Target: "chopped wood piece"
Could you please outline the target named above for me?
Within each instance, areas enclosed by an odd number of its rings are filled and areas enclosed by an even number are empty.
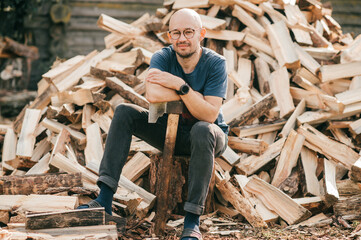
[[[94,101],[93,96],[91,91],[87,89],[81,89],[75,92],[70,91],[66,91],[60,92],[50,98],[53,106],[60,107],[65,104],[73,103],[79,106],[82,106],[88,103],[93,103]]]
[[[7,128],[3,144],[2,155],[1,154],[3,164],[9,161],[14,160],[15,160],[16,156],[17,137],[12,128]]]
[[[76,131],[65,125],[50,119],[44,118],[41,123],[43,125],[47,128],[54,132],[58,133],[62,132],[60,131],[65,128],[68,132],[69,130],[70,135],[80,143],[78,144],[84,144],[86,141],[86,137],[83,133]]]
[[[36,195],[33,194],[29,195],[0,195],[0,210],[6,210],[6,209],[19,212],[20,213],[24,213],[27,211],[35,212],[56,211],[70,210],[74,209],[77,205],[78,201],[77,197],[69,196],[42,195]]]
[[[325,196],[326,200],[329,204],[333,204],[335,202],[339,199],[339,194],[337,189],[336,180],[336,165],[330,161],[326,159],[323,159],[324,163],[324,172]]]
[[[344,196],[349,196],[361,194],[361,190],[360,185],[359,183],[354,181],[350,179],[345,179],[343,180],[337,180],[336,183],[338,192],[341,197]]]
[[[237,40],[235,41],[241,41],[244,39],[245,35],[244,33],[235,31],[225,30],[212,30],[208,29],[205,36],[207,38],[220,40],[231,41]]]
[[[270,70],[268,65],[266,61],[259,57],[257,57],[254,62],[257,74],[258,83],[261,94],[264,95],[270,92],[269,82],[270,76]]]
[[[234,3],[240,6],[246,10],[255,14],[258,16],[262,16],[264,13],[265,12],[251,1],[239,0],[234,0]]]
[[[317,151],[323,154],[334,161],[342,163],[347,169],[351,169],[351,167],[356,161],[360,156],[349,147],[341,143],[332,140],[308,124],[305,124],[297,129],[299,133],[305,136],[306,140],[317,148]]]
[[[300,60],[295,50],[294,45],[291,38],[285,23],[283,21],[279,21],[267,27],[266,28],[267,33],[274,53],[278,61],[281,66],[285,66],[287,68],[300,68]]]
[[[231,131],[240,137],[245,137],[259,134],[272,132],[283,128],[283,127],[286,122],[287,121],[281,120],[280,121],[276,121],[271,123],[258,124],[243,126],[239,127],[231,128]]]
[[[289,132],[293,129],[295,128],[296,124],[297,117],[301,115],[305,110],[305,99],[302,99],[297,106],[290,117],[288,119],[282,130],[279,134],[280,137],[284,137],[288,136]]]
[[[292,129],[286,140],[281,151],[279,160],[278,161],[273,179],[271,183],[273,185],[277,187],[279,187],[283,181],[285,181],[289,175],[290,175],[292,170],[297,164],[298,157],[302,148],[305,138],[300,134],[298,134],[293,130]]]
[[[137,93],[130,87],[115,77],[110,77],[105,79],[108,87],[115,90],[116,91],[123,97],[129,100],[138,105],[147,109],[149,108],[149,104],[147,100],[142,96]]]
[[[313,151],[305,147],[304,146],[301,150],[301,159],[304,171],[306,183],[305,189],[306,187],[306,194],[308,193],[317,196],[321,195],[320,194],[320,188],[318,183],[318,179],[316,173],[318,162],[317,154]]]
[[[57,152],[50,162],[50,164],[66,172],[71,173],[81,173],[83,178],[87,181],[91,183],[95,184],[97,180],[97,176],[78,163],[74,161],[69,159],[63,155]]]
[[[105,225],[105,213],[104,208],[90,208],[88,209],[80,209],[60,212],[50,213],[46,213],[26,214],[26,221],[25,225],[26,229],[36,230],[37,229],[58,228],[75,227],[80,226]]]
[[[258,156],[251,156],[245,159],[241,159],[239,163],[235,165],[237,172],[247,174],[245,175],[250,175],[254,173],[269,162],[279,155],[280,153],[286,138],[282,138],[277,141],[269,146],[265,152],[262,155]]]
[[[101,14],[97,22],[97,25],[101,28],[107,31],[118,34],[128,36],[136,36],[141,34],[143,32],[138,28],[133,26],[116,19],[104,14]]]
[[[350,178],[355,181],[361,181],[361,156],[351,167]]]
[[[98,123],[94,123],[88,127],[86,137],[87,135],[87,143],[84,151],[86,166],[93,165],[100,165],[101,160],[103,156],[103,142],[100,129]]]
[[[78,227],[58,228],[40,229],[36,230],[36,232],[45,234],[49,234],[54,237],[63,239],[74,238],[87,239],[85,238],[100,239],[109,239],[114,240],[118,239],[117,226],[115,225],[101,225],[97,226],[84,226]]]
[[[221,193],[223,197],[233,205],[235,209],[241,213],[253,227],[260,227],[267,228],[267,224],[264,222],[262,218],[258,213],[253,207],[248,200],[241,195],[233,185],[226,180],[225,179],[221,180],[219,179],[217,185],[216,183],[217,188]]]
[[[270,209],[274,211],[289,224],[295,224],[304,220],[311,216],[311,212],[295,202],[294,200],[285,194],[280,190],[272,185],[267,183],[259,178],[253,175],[245,187],[245,191],[246,190],[254,194],[261,199],[264,204]]]
[[[248,45],[253,47],[258,50],[267,54],[272,57],[274,57],[275,56],[274,51],[270,45],[270,44],[268,41],[268,40],[257,37],[247,32],[244,37],[243,41]],[[242,40],[241,38],[240,40]],[[278,63],[277,64],[278,66]]]
[[[224,30],[226,26],[226,21],[222,19],[217,18],[204,15],[200,14],[199,16],[200,16],[202,22],[202,26],[207,29],[216,30]]]
[[[99,62],[113,54],[115,50],[114,48],[110,49],[106,49],[99,53],[95,51],[89,54],[88,54],[87,58],[88,58],[82,65],[77,68],[78,69],[68,76],[62,79],[58,82],[54,82],[54,83],[59,91],[64,91],[69,89],[78,83],[81,77],[82,77],[86,74],[89,73],[91,67],[96,65]]]
[[[233,149],[241,152],[250,154],[259,155],[263,154],[266,149],[268,148],[268,144],[267,143],[263,141],[258,139],[244,138],[229,136],[228,139],[229,137],[228,145]]]
[[[22,157],[27,158],[31,158],[33,153],[35,142],[36,141],[35,137],[34,132],[39,121],[41,116],[41,111],[37,109],[27,109],[25,113],[24,119],[19,137],[18,143],[17,144],[16,155]]]
[[[353,77],[359,75],[361,75],[361,61],[360,61],[355,62],[342,64],[324,65],[320,67],[320,71],[318,72],[318,76],[321,80],[323,82],[339,79],[344,78]]]
[[[232,166],[238,163],[238,162],[240,158],[240,156],[233,151],[228,145],[227,147],[223,154],[222,153],[222,158],[229,164]]]
[[[290,89],[288,73],[286,67],[283,67],[271,73],[271,77],[269,81],[270,85],[270,89],[274,96],[280,109],[280,117],[282,117],[286,116],[291,113],[295,109],[291,94],[290,93]],[[282,86],[282,88],[280,87],[278,86]]]
[[[228,124],[232,127],[233,127],[245,124],[249,124],[253,122],[253,120],[258,118],[267,112],[273,107],[274,107],[276,103],[276,99],[272,93],[269,93],[257,102],[255,103],[246,110],[243,114],[229,122]]]
[[[197,0],[193,1],[181,0],[175,0],[174,4],[173,5],[172,9],[192,8],[205,8],[209,7],[209,5],[208,0]]]
[[[321,66],[317,61],[302,48],[296,43],[294,43],[294,46],[297,54],[300,59],[302,65],[315,75],[316,75],[318,71]]]
[[[63,62],[59,64],[55,67],[50,70],[41,76],[45,79],[49,81],[50,80],[52,80],[59,76],[64,77],[65,74],[68,74],[67,75],[82,63],[85,58],[86,57],[82,56],[78,55]]]
[[[361,102],[360,89],[353,89],[355,90],[350,90],[339,93],[335,95],[337,99],[343,103],[343,104],[347,105],[359,102]]]
[[[143,173],[149,169],[151,163],[149,158],[144,154],[141,152],[139,152],[133,156],[125,165],[122,171],[122,175],[127,178],[133,182],[135,182]]]
[[[232,10],[232,15],[236,17],[244,24],[249,27],[252,33],[261,38],[265,36],[266,32],[264,28],[251,16],[241,7],[237,5],[235,5],[233,11]]]
[[[39,194],[43,194],[45,190],[49,188],[62,187],[82,187],[81,178],[81,173],[69,174],[59,174],[48,174],[32,176],[5,176],[0,178],[0,194],[11,195],[20,195]]]
[[[341,216],[346,220],[353,220],[360,219],[360,215],[361,211],[360,212],[361,200],[361,195],[359,194],[360,195],[356,195],[348,197],[341,197],[333,206],[333,210],[336,216]]]

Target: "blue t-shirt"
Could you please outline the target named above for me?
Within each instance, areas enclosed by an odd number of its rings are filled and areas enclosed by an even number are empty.
[[[205,96],[216,96],[225,99],[227,87],[227,78],[225,58],[212,50],[204,47],[202,47],[202,55],[193,72],[187,74],[183,70],[181,66],[177,61],[176,54],[172,46],[168,46],[154,53],[151,59],[150,66],[149,68],[156,68],[162,71],[168,72],[183,79],[193,90],[198,92]],[[225,123],[221,109],[215,123],[228,135],[228,125]],[[180,121],[182,124],[182,119]]]

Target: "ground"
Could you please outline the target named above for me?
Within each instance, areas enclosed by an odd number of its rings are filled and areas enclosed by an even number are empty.
[[[227,235],[213,234],[211,232],[215,232],[215,227],[211,225],[206,226],[202,223],[202,232],[204,240],[209,240],[220,239],[225,240],[242,239],[246,240],[271,239],[287,239],[291,240],[306,239],[334,239],[332,240],[341,239],[357,239],[361,240],[361,225],[358,221],[349,222],[349,228],[335,222],[330,225],[322,227],[299,227],[294,229],[280,226],[276,224],[268,229],[254,229],[249,225],[241,222],[229,225],[225,225],[221,227],[218,227],[218,231],[222,231],[225,233],[229,231]],[[166,231],[166,235],[162,238],[158,238],[153,234],[151,234],[151,223],[144,221],[128,224],[127,231],[119,238],[124,240],[137,239],[145,239],[154,240],[159,239],[174,240],[178,240],[182,230],[182,226],[179,226],[174,229]]]

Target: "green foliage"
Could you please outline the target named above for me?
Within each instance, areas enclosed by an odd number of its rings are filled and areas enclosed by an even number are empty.
[[[0,0],[0,36],[7,36],[15,40],[20,42],[24,42],[25,40],[26,31],[24,25],[25,19],[29,19],[29,17],[36,12],[38,8],[45,0]]]

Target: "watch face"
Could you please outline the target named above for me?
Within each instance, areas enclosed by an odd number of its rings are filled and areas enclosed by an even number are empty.
[[[189,91],[189,86],[187,84],[183,84],[180,89],[181,94],[184,95],[188,93]]]

